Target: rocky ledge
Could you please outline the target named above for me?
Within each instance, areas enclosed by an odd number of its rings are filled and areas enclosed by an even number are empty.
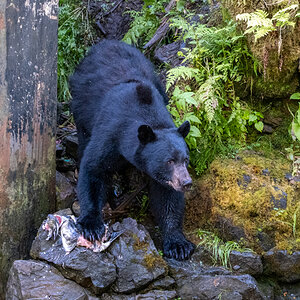
[[[68,255],[65,251],[62,244],[61,237],[47,240],[47,233],[42,224],[32,245],[31,252],[32,260],[21,260],[15,261],[10,271],[7,289],[6,299],[64,299],[69,300],[76,299],[101,299],[105,300],[154,299],[243,299],[247,300],[272,299],[298,299],[296,298],[288,298],[288,292],[283,292],[283,298],[274,295],[273,286],[260,283],[262,273],[278,276],[286,285],[282,288],[293,290],[292,296],[297,295],[297,283],[291,284],[299,279],[298,267],[300,254],[289,255],[283,252],[266,253],[262,260],[260,256],[254,253],[233,251],[230,256],[232,270],[205,264],[209,259],[209,254],[202,248],[197,248],[195,253],[191,259],[187,261],[164,260],[157,250],[147,230],[130,217],[111,226],[114,231],[123,231],[122,235],[111,244],[109,248],[102,252],[97,253],[84,247],[76,247]],[[286,268],[292,265],[293,272],[289,272]],[[67,209],[63,214],[70,213]]]

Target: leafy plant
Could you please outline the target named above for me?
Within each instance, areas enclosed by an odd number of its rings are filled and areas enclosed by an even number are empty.
[[[152,0],[145,0],[143,7],[141,11],[130,11],[129,13],[133,18],[133,20],[128,31],[124,36],[123,41],[129,44],[132,44],[136,46],[142,46],[149,41],[154,34],[160,24],[160,20],[159,15],[165,11],[164,4],[168,2],[167,0],[156,1]]]
[[[300,175],[300,144],[299,146],[300,138],[300,104],[299,102],[299,107],[295,114],[294,114],[288,106],[287,107],[293,117],[293,119],[289,128],[289,131],[291,136],[293,140],[293,144],[288,148],[284,149],[287,151],[287,157],[292,161],[293,161],[293,176]],[[300,93],[295,93],[291,95],[290,99],[293,100],[300,100]]]
[[[73,72],[75,67],[84,56],[89,45],[93,43],[93,35],[92,28],[90,25],[86,8],[79,0],[74,1],[70,0],[59,0],[59,16],[58,39],[58,56],[57,60],[58,90],[58,100],[62,102],[67,102],[70,98],[70,94],[68,86],[68,78]]]
[[[230,268],[230,253],[235,250],[235,251],[246,252],[251,252],[253,251],[249,248],[244,248],[240,246],[237,242],[232,241],[224,242],[217,236],[213,233],[208,231],[198,230],[198,232],[197,233],[201,240],[199,244],[197,245],[204,247],[211,255],[212,261],[213,259],[214,264],[220,263],[223,267]]]
[[[235,24],[229,23],[223,28],[206,27],[205,25],[192,24],[180,17],[173,19],[171,26],[178,28],[182,33],[180,37],[189,44],[189,48],[182,49],[178,54],[183,57],[183,66],[171,69],[167,74],[167,90],[171,92],[170,111],[178,125],[187,120],[191,122],[191,132],[186,140],[191,150],[191,162],[198,174],[203,172],[216,154],[227,154],[230,150],[243,144],[246,138],[247,126],[254,125],[257,130],[262,131],[264,124],[260,121],[262,114],[253,111],[236,97],[234,87],[236,83],[244,84],[250,88],[251,84],[251,79],[257,72],[259,67],[257,62],[248,51],[244,36],[237,33]]]
[[[298,9],[298,5],[294,4],[287,7],[278,11],[270,18],[268,13],[264,11],[259,9],[254,12],[250,13],[245,13],[237,15],[236,19],[240,21],[247,21],[247,27],[248,29],[244,32],[247,34],[254,34],[255,41],[260,38],[265,36],[272,31],[276,31],[277,30],[289,26],[295,27],[295,22],[292,18],[290,11],[294,11]]]

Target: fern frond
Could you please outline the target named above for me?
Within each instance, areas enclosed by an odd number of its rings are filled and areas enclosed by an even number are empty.
[[[186,80],[191,80],[192,78],[196,78],[196,79],[200,76],[200,72],[199,69],[190,67],[182,66],[178,66],[180,67],[174,68],[172,69],[167,72],[167,81],[166,88],[168,92],[169,88],[175,84],[177,80],[181,79]]]

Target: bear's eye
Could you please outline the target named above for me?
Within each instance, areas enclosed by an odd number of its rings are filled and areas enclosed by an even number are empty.
[[[176,162],[172,159],[170,160],[169,160],[166,162],[170,165],[174,164]]]

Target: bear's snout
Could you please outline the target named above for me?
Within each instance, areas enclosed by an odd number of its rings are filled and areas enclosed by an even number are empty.
[[[186,164],[175,164],[174,167],[171,181],[168,183],[177,191],[179,191],[184,192],[190,189],[192,185],[192,180],[185,165]]]

